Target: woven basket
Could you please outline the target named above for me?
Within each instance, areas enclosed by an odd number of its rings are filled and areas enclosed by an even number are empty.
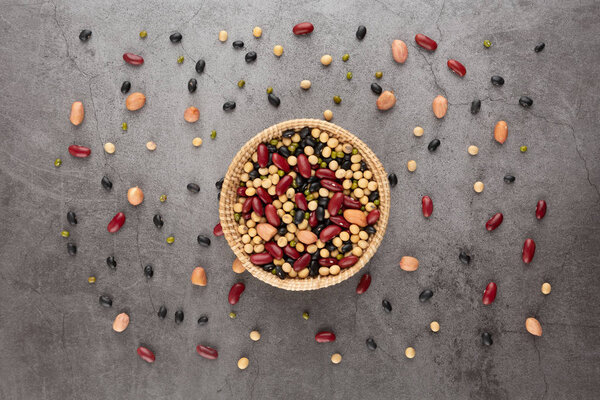
[[[245,144],[234,158],[226,174],[222,188],[219,211],[220,219],[224,235],[233,251],[244,267],[255,277],[273,286],[291,291],[314,290],[334,285],[348,279],[359,271],[373,256],[381,242],[386,230],[390,208],[390,190],[386,172],[379,160],[366,144],[349,132],[334,124],[325,121],[314,119],[295,119],[276,124],[262,131]],[[243,172],[243,165],[249,160],[259,144],[275,138],[280,138],[284,132],[291,129],[296,130],[307,126],[327,131],[331,137],[335,137],[343,143],[350,143],[359,151],[378,185],[381,216],[375,227],[377,232],[369,238],[369,245],[359,260],[354,266],[344,269],[337,275],[309,277],[303,279],[295,278],[280,279],[275,275],[251,263],[248,255],[244,252],[241,237],[237,230],[238,224],[235,220],[233,208],[237,196],[236,192],[240,182],[240,177]]]

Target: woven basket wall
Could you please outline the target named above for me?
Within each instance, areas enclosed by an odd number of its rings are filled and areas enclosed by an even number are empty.
[[[245,144],[234,158],[228,169],[222,188],[219,211],[220,219],[225,237],[230,247],[246,269],[255,277],[273,286],[287,290],[297,291],[306,290],[314,290],[337,284],[349,278],[358,272],[373,256],[381,242],[386,230],[390,209],[390,190],[386,172],[379,160],[375,155],[364,143],[351,133],[334,124],[325,121],[314,119],[295,119],[276,124],[262,131]],[[249,160],[259,144],[275,138],[280,138],[284,132],[291,129],[298,130],[307,126],[311,128],[318,128],[329,133],[329,137],[335,137],[342,143],[350,143],[359,151],[378,185],[381,216],[374,228],[378,231],[369,238],[369,246],[354,266],[344,269],[337,275],[310,277],[304,279],[294,278],[287,278],[283,280],[274,275],[251,263],[248,255],[244,252],[241,237],[237,230],[238,224],[235,220],[233,208],[237,196],[236,192],[240,182],[240,177],[243,172],[243,165]]]

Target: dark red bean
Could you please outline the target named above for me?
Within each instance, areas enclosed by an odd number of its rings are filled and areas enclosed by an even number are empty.
[[[267,204],[264,211],[268,223],[275,227],[279,226],[281,222],[280,218],[277,214],[276,208],[271,204]]]
[[[228,297],[229,304],[234,305],[238,302],[241,295],[244,291],[246,286],[242,283],[235,283],[231,288]],[[265,254],[267,253],[262,253]]]
[[[361,278],[357,286],[356,291],[357,294],[362,294],[367,291],[371,283],[371,278],[370,274],[366,273]]]
[[[137,354],[145,361],[149,363],[153,363],[155,360],[155,356],[153,352],[147,348],[143,346],[139,346],[137,349]]]
[[[252,210],[253,197],[249,197],[244,201],[242,213],[245,214],[251,213],[250,212],[251,208]]]
[[[207,359],[209,359],[213,360],[218,358],[218,351],[210,347],[202,345],[197,345],[196,350],[199,355]]]
[[[483,296],[482,301],[484,305],[488,305],[492,303],[495,299],[497,290],[497,286],[494,282],[490,282],[487,286],[484,292]]]
[[[307,211],[308,209],[308,204],[306,199],[303,193],[296,193],[295,196],[295,201],[296,205],[300,210]]]
[[[463,64],[458,61],[453,59],[449,59],[447,63],[447,64],[450,69],[461,77],[463,77],[466,73],[466,69]]]
[[[282,259],[284,254],[284,253],[283,249],[273,242],[266,242],[264,246],[268,253],[275,259]]]
[[[343,203],[344,207],[354,209],[360,209],[362,206],[362,204],[357,200],[345,195],[343,201]]]
[[[213,231],[213,235],[218,237],[224,235],[221,223],[220,222],[214,227]]]
[[[433,211],[433,203],[430,197],[428,196],[423,196],[422,201],[422,212],[424,217],[426,218],[430,217]]]
[[[328,179],[334,180],[336,179],[335,172],[332,170],[325,168],[320,168],[316,170],[315,175],[317,177],[321,179],[325,178]]]
[[[263,265],[271,263],[273,261],[273,257],[268,253],[266,252],[262,252],[264,253],[253,254],[250,256],[250,260],[253,264],[258,265]]]
[[[342,231],[342,227],[341,227],[337,225],[329,225],[323,229],[320,233],[319,238],[321,242],[325,243],[332,239],[336,236]]]
[[[326,189],[331,190],[329,191],[342,192],[343,188],[341,184],[335,181],[330,180],[326,179],[322,179],[320,182],[321,186]]]
[[[256,188],[256,192],[258,196],[265,204],[269,204],[272,203],[272,199],[270,195],[268,194],[267,190],[261,187]]]
[[[338,261],[337,259],[332,257],[327,257],[329,258],[320,258],[318,261],[319,265],[324,266],[330,266],[334,265],[338,263]]]
[[[309,217],[309,225],[313,228],[317,226],[319,222],[315,211],[312,211]]]
[[[315,336],[315,340],[319,343],[325,343],[334,342],[336,338],[335,334],[333,332],[325,331],[320,331],[322,332],[318,332]]]
[[[415,37],[415,41],[418,45],[427,50],[432,51],[436,50],[437,48],[437,43],[432,39],[422,34],[417,34]]]
[[[494,230],[502,223],[503,219],[503,214],[501,213],[497,213],[491,217],[486,223],[485,225],[487,230],[489,231],[493,231]]]
[[[288,244],[283,249],[285,254],[289,257],[294,258],[292,259],[297,259],[300,257],[300,253],[294,248],[292,247]]]
[[[301,35],[308,34],[312,32],[313,32],[314,28],[313,24],[309,22],[303,22],[298,24],[293,27],[293,33],[296,35]]]
[[[246,195],[246,187],[245,187],[242,186],[237,188],[237,195],[241,197],[245,197]]]
[[[289,188],[292,183],[293,179],[291,175],[284,175],[286,176],[282,177],[276,186],[276,192],[277,196],[279,196],[286,193],[287,189]]]
[[[347,268],[352,266],[358,262],[358,257],[352,255],[341,259],[338,264],[339,265],[341,269]]]
[[[539,220],[543,219],[546,213],[547,207],[547,205],[545,201],[543,200],[539,200],[536,207],[536,218]]]
[[[533,239],[527,238],[524,243],[522,255],[522,258],[523,262],[527,264],[531,262],[534,256],[536,247],[535,243]]]
[[[255,195],[252,199],[252,208],[259,216],[263,216],[264,214],[264,210],[263,205],[260,199],[256,196]]]
[[[80,158],[85,158],[89,156],[90,156],[91,152],[90,148],[78,145],[72,145],[68,147],[69,154],[70,153],[73,157]]]
[[[297,161],[298,173],[305,178],[310,178],[311,176],[311,165],[308,160],[307,156],[305,154],[301,154],[297,157]]]
[[[344,193],[338,192],[333,195],[328,204],[327,208],[329,212],[330,216],[336,216],[340,210],[343,204],[344,197]]]
[[[121,212],[118,212],[112,219],[109,223],[107,227],[108,232],[113,233],[115,233],[119,231],[125,222],[126,218],[125,219],[125,214]]]
[[[367,224],[369,225],[373,225],[379,220],[381,213],[379,209],[373,209],[367,216]]]
[[[132,53],[124,53],[123,56],[123,60],[129,64],[134,65],[141,65],[144,63],[144,59],[140,56]]]
[[[311,254],[309,253],[305,253],[302,255],[294,262],[293,267],[294,271],[298,272],[299,271],[300,271],[308,266],[311,260]]]
[[[258,163],[261,168],[265,168],[268,164],[269,160],[269,152],[267,147],[264,143],[260,143],[258,146],[257,151],[257,159]]]
[[[278,153],[273,153],[272,157],[272,161],[275,166],[287,173],[288,172],[290,171],[290,167],[285,157],[282,156]]]
[[[349,228],[351,224],[347,221],[346,221],[344,217],[340,215],[334,215],[330,216],[330,221],[335,224],[345,229],[347,229]]]

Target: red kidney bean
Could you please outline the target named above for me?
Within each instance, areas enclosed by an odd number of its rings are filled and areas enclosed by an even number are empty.
[[[351,224],[347,221],[346,221],[344,217],[340,215],[334,215],[330,216],[330,221],[335,224],[343,228],[347,229],[349,228]]]
[[[264,211],[268,223],[275,227],[279,226],[281,222],[280,218],[277,214],[276,208],[271,204],[267,204]]]
[[[323,229],[320,233],[319,238],[321,242],[325,243],[332,239],[336,236],[342,231],[342,227],[341,227],[337,225],[329,225]]]
[[[427,50],[432,51],[436,50],[437,48],[437,43],[432,39],[422,34],[417,34],[415,37],[415,41],[418,45]]]
[[[331,216],[336,216],[340,210],[342,206],[344,197],[344,193],[338,192],[333,195],[328,204],[327,208]]]
[[[153,363],[155,360],[155,356],[153,352],[147,348],[143,346],[139,346],[137,349],[137,354],[145,361],[149,363]]]
[[[367,291],[371,283],[371,278],[370,274],[366,273],[361,278],[357,286],[356,291],[357,294],[362,294]]]
[[[134,65],[141,65],[144,63],[144,59],[140,56],[132,53],[124,53],[123,56],[123,60],[129,64]]]
[[[318,220],[315,211],[312,211],[309,217],[309,225],[313,228],[317,226],[318,224]]]
[[[535,243],[533,239],[527,238],[524,243],[522,255],[522,258],[523,262],[527,264],[531,262],[534,256],[536,247]]]
[[[358,262],[358,257],[352,255],[343,258],[338,262],[338,266],[339,265],[341,269],[347,268],[352,266]]]
[[[265,204],[269,204],[272,203],[272,199],[271,197],[265,189],[261,187],[260,187],[256,189],[256,192],[258,196]]]
[[[213,235],[218,237],[224,235],[221,223],[220,222],[214,227],[213,231]]]
[[[295,201],[296,205],[300,210],[307,211],[308,209],[308,204],[306,199],[303,193],[296,193],[295,196]]]
[[[107,227],[108,232],[113,233],[115,233],[119,231],[125,222],[126,218],[125,219],[125,214],[121,212],[118,212],[112,219],[109,223]]]
[[[282,177],[276,186],[276,192],[277,196],[279,196],[286,193],[287,189],[289,188],[292,183],[293,179],[291,175],[284,175],[286,176]]]
[[[463,64],[458,61],[453,59],[448,59],[447,64],[450,69],[461,77],[462,77],[467,73],[466,69]]]
[[[294,271],[296,271],[296,272],[300,271],[308,266],[311,260],[311,256],[310,253],[304,253],[294,262],[293,267]]]
[[[306,178],[310,178],[311,176],[311,165],[308,160],[307,156],[304,154],[300,154],[297,158],[297,163],[298,171],[302,177]]]
[[[334,180],[336,179],[335,173],[334,171],[327,168],[320,168],[316,170],[315,175],[318,178],[322,179],[324,178]]]
[[[294,248],[292,247],[288,244],[283,249],[285,254],[289,257],[294,258],[292,259],[297,259],[300,257],[300,253]]]
[[[334,265],[338,263],[338,261],[337,259],[332,257],[327,257],[329,258],[320,258],[318,261],[319,265],[324,266],[330,266]]]
[[[287,173],[288,172],[290,171],[290,167],[285,157],[282,156],[278,153],[273,153],[272,157],[272,161],[275,166]]]
[[[379,220],[381,213],[379,209],[373,209],[367,216],[367,223],[368,225],[372,225],[374,224]]]
[[[261,168],[265,168],[268,164],[269,160],[269,152],[267,147],[264,143],[260,143],[258,146],[257,151],[257,159],[258,163]]]
[[[536,218],[539,220],[543,219],[546,213],[547,207],[547,205],[545,201],[543,200],[539,200],[536,207]]]
[[[262,252],[264,253],[253,254],[250,256],[250,260],[253,264],[258,265],[265,265],[270,263],[273,261],[273,257],[268,253],[266,252]]]
[[[253,197],[249,197],[244,201],[242,213],[245,214],[249,214],[251,209],[252,209]]]
[[[339,192],[343,191],[343,188],[341,184],[335,181],[330,180],[326,179],[321,179],[320,183],[322,187],[327,189],[331,191]]]
[[[78,145],[72,145],[68,147],[69,154],[70,153],[73,157],[80,158],[85,158],[89,156],[90,156],[91,152],[90,148]]]
[[[320,331],[322,332],[318,332],[315,336],[315,340],[319,343],[325,343],[334,342],[336,338],[335,334],[333,332],[325,331]]]
[[[345,195],[343,201],[343,203],[344,207],[354,209],[360,209],[362,205],[361,204],[359,201],[350,197]]]
[[[497,286],[494,282],[490,282],[487,286],[484,292],[483,296],[482,301],[484,305],[488,305],[492,303],[495,299],[497,290]]]
[[[282,259],[284,254],[283,249],[273,242],[266,242],[264,246],[268,253],[275,259]]]
[[[207,359],[212,359],[210,360],[217,359],[218,357],[218,351],[210,347],[201,345],[197,345],[196,350],[199,355]]]
[[[246,195],[246,187],[245,187],[242,186],[237,188],[237,195],[241,197],[245,197]]]
[[[246,286],[242,283],[235,283],[231,288],[228,297],[229,304],[234,305],[238,302],[241,295],[244,291]],[[267,253],[262,253],[265,254]]]
[[[428,196],[423,196],[422,201],[422,212],[424,217],[426,218],[430,217],[433,211],[433,203],[430,197]]]
[[[503,219],[503,214],[501,213],[497,213],[491,217],[486,223],[485,225],[487,230],[489,231],[493,231],[494,230],[502,223]]]
[[[313,32],[314,28],[313,24],[309,22],[303,22],[298,24],[293,27],[293,33],[296,35],[301,35],[308,34],[312,32]]]
[[[245,220],[249,220],[251,218],[251,214],[249,213],[245,214],[243,214],[244,221]]]
[[[256,196],[255,195],[252,199],[252,208],[259,216],[263,216],[264,214],[264,210],[263,205],[260,199]]]

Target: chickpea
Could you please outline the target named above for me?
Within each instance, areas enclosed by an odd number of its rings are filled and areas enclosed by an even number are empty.
[[[340,268],[338,265],[333,265],[329,267],[329,273],[332,275],[337,275],[339,274],[341,269]]]
[[[296,227],[300,230],[305,230],[308,226],[308,220],[305,219]]]
[[[286,262],[282,259],[274,259],[273,262],[274,265],[279,266],[281,266]]]
[[[260,220],[260,216],[254,212],[252,212],[251,217],[252,220],[256,222],[259,222]]]
[[[291,139],[292,139],[292,142],[296,143],[300,142],[301,138],[299,134],[297,133],[293,135]]]
[[[327,146],[335,150],[339,143],[338,139],[332,137],[330,138],[329,138],[327,142]]]
[[[250,173],[254,168],[254,167],[252,162],[247,162],[244,164],[244,168],[243,168],[246,173]]]
[[[276,174],[278,172],[278,168],[274,165],[271,165],[268,169],[268,173],[271,174]]]
[[[345,173],[346,171],[342,169],[338,169],[335,171],[335,175],[337,179],[343,179],[345,177]]]
[[[292,167],[297,165],[297,158],[295,156],[291,155],[292,156],[289,156],[287,160],[289,165],[292,166]]]
[[[345,154],[349,154],[352,153],[353,147],[351,144],[345,143],[343,145],[343,151]]]
[[[273,206],[277,209],[280,209],[282,206],[282,202],[278,199],[277,199],[272,202]],[[279,215],[280,217],[282,216],[280,215]]]
[[[371,178],[372,180],[373,175],[371,171],[369,170],[367,170],[363,172],[364,179],[365,178],[370,180]]]
[[[328,158],[331,156],[332,150],[330,147],[325,147],[324,149],[323,147],[322,153],[321,153],[323,157]]]
[[[243,225],[239,225],[238,228],[238,233],[242,234],[243,235],[247,233],[248,232],[248,228],[247,227]]]
[[[284,237],[282,237],[277,240],[277,244],[278,246],[283,248],[284,247],[288,244],[288,240]]]
[[[309,273],[309,269],[307,268],[305,268],[298,272],[298,277],[300,278],[304,278],[308,277]]]
[[[276,186],[275,184],[273,185],[267,190],[268,194],[272,196],[276,195]]]
[[[305,248],[304,244],[300,243],[297,243],[295,247],[298,252],[303,252]]]
[[[323,248],[324,249],[321,249],[319,253],[322,258],[326,258],[329,257],[329,251],[327,249]]]
[[[353,192],[354,196],[359,200],[364,197],[364,193],[363,189],[359,188],[356,188]],[[368,199],[367,200],[368,202]]]
[[[359,170],[359,171],[354,172],[352,177],[353,179],[358,181],[359,180],[362,178],[363,178],[363,172]]]
[[[262,244],[256,244],[253,249],[255,253],[262,253],[264,250],[264,245]]]
[[[283,138],[282,141],[283,145],[288,146],[292,143],[292,139],[290,138]]]
[[[352,236],[351,234],[350,240],[352,243],[357,244],[360,239],[361,238],[357,235],[359,234],[353,234]]]
[[[251,197],[255,195],[256,193],[256,189],[254,187],[250,187],[246,189],[246,195],[247,197]]]
[[[359,247],[354,247],[351,252],[354,256],[359,257],[361,257],[363,253],[363,250]]]
[[[348,232],[346,231],[342,231],[339,236],[342,241],[344,242],[348,240],[349,240],[350,236]]]
[[[352,181],[349,179],[347,179],[342,182],[342,187],[345,189],[351,189],[352,185]]]
[[[369,181],[367,179],[363,178],[362,178],[358,180],[358,184],[359,188],[366,189],[369,183]]]
[[[344,244],[343,243],[339,236],[337,237],[335,237],[332,241],[333,245],[339,248],[340,247]],[[363,232],[362,230],[361,232]]]
[[[248,230],[248,235],[251,237],[255,237],[257,234],[257,230],[253,227]]]
[[[239,203],[235,203],[233,209],[235,213],[241,213],[243,210],[243,204]]]
[[[256,236],[252,238],[252,243],[257,244],[259,244],[263,242],[262,238],[260,236]]]
[[[267,175],[269,171],[268,168],[259,168],[258,171],[261,176]]]
[[[285,203],[288,199],[286,195],[284,194],[281,195],[277,198],[283,203]]]
[[[284,263],[282,266],[283,271],[287,273],[289,273],[292,269],[292,265],[288,263]]]
[[[293,219],[293,218],[290,214],[286,214],[282,216],[281,215],[281,219],[283,223],[288,224],[292,223]]]
[[[366,205],[367,204],[369,200],[368,201],[368,197],[364,196],[360,198],[359,201],[362,205]]]
[[[247,172],[246,174],[245,172],[241,174],[240,178],[242,182],[247,182],[249,180],[249,176]]]
[[[328,168],[334,171],[338,169],[339,165],[339,163],[335,160],[333,160],[329,163]]]
[[[354,171],[350,170],[347,170],[346,172],[345,179],[351,180],[353,177]]]
[[[351,162],[354,163],[360,163],[362,160],[362,156],[358,154],[356,154],[351,156]]]
[[[316,165],[318,162],[318,157],[313,154],[308,157],[308,160],[311,165]]]
[[[318,202],[315,200],[310,200],[312,201],[308,202],[308,207],[309,211],[315,211],[318,207]],[[241,210],[240,211],[241,213]]]
[[[311,136],[316,139],[319,138],[319,137],[321,133],[320,129],[316,128],[313,128],[311,131]]]
[[[250,235],[248,234],[244,234],[241,239],[244,244],[246,244],[250,243],[251,239]]]
[[[262,183],[262,179],[261,178],[257,178],[252,181],[252,186],[256,188],[260,187]]]
[[[293,233],[297,232],[297,228],[295,224],[288,224],[287,227],[287,229],[289,233]]]
[[[362,240],[367,240],[369,236],[369,235],[366,231],[362,230],[359,233],[359,238]]]
[[[290,201],[286,201],[283,205],[283,210],[287,212],[289,212],[293,210],[294,208],[294,203]],[[292,190],[293,192],[293,189]],[[291,199],[291,196],[290,197]]]
[[[319,268],[319,274],[322,276],[328,276],[330,272],[330,269],[327,267],[324,266]]]
[[[361,167],[360,164],[352,164],[351,166],[351,170],[353,171],[357,171],[360,170]]]
[[[289,273],[289,275],[288,273],[289,277],[294,278],[297,276],[297,272],[296,271],[292,269]]]
[[[285,240],[286,238],[289,243],[292,240],[294,240],[295,236],[293,233],[289,232],[287,233],[286,233],[284,237],[285,237]]]
[[[372,211],[377,208],[374,203],[370,202],[365,205],[365,210],[368,212]]]
[[[317,240],[316,244],[319,249],[321,249],[325,247],[325,242],[324,244],[321,240]]]
[[[319,136],[319,141],[323,143],[326,143],[329,139],[329,134],[328,136],[327,132],[321,132]]]
[[[318,192],[318,195],[321,197],[328,197],[329,193],[328,189],[324,188],[320,188]]]
[[[317,245],[315,244],[311,244],[306,247],[306,251],[311,254],[314,254],[318,249]]]
[[[364,240],[359,240],[357,244],[361,249],[365,250],[368,246],[368,242],[367,242]]]
[[[313,155],[314,153],[314,148],[311,146],[306,146],[304,149],[304,154],[308,156]]]

